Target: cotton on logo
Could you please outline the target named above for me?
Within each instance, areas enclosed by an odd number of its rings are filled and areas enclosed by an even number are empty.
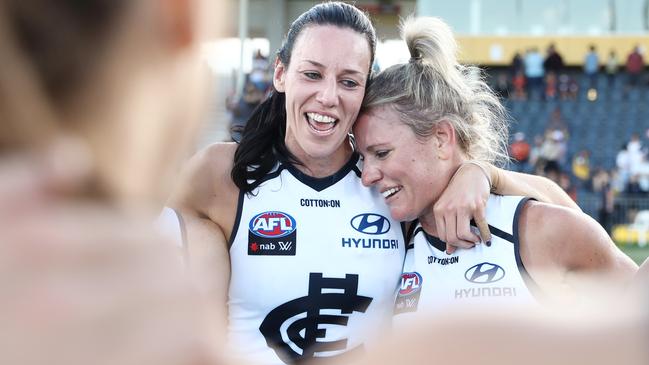
[[[412,294],[420,290],[423,280],[422,276],[416,272],[408,272],[402,274],[402,278],[399,292],[399,296],[404,296]]]
[[[282,212],[269,212],[264,212],[259,214],[252,218],[249,224],[249,231],[258,236],[270,238],[278,238],[286,236],[295,231],[296,227],[296,222],[294,218],[287,214]]]

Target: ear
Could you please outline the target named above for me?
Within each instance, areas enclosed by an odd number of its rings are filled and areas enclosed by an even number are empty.
[[[159,1],[160,11],[160,22],[164,34],[168,35],[167,40],[171,47],[177,50],[186,48],[193,45],[196,38],[195,20],[193,10],[194,0],[164,0]]]
[[[285,78],[287,70],[286,66],[282,63],[278,57],[275,62],[275,67],[274,72],[273,83],[276,90],[280,92],[285,92]]]
[[[437,151],[439,159],[444,160],[450,159],[453,155],[454,151],[457,144],[457,136],[454,128],[450,122],[446,120],[441,120],[435,127],[435,131],[433,135],[433,140],[435,144]]]

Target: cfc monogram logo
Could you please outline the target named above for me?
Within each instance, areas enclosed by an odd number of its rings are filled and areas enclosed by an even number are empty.
[[[347,274],[345,278],[323,278],[323,273],[310,273],[308,295],[285,303],[272,310],[265,318],[259,328],[266,340],[267,345],[272,348],[281,360],[286,363],[291,363],[324,359],[330,361],[332,357],[316,357],[315,353],[342,350],[347,348],[347,339],[332,341],[317,341],[326,337],[327,330],[320,325],[333,325],[346,326],[349,319],[347,315],[357,312],[365,313],[373,298],[357,295],[358,287],[358,275]],[[342,315],[328,314],[321,314],[320,310],[331,309],[340,310]],[[281,330],[282,326],[286,328],[286,337],[292,344],[290,345],[283,340]],[[304,313],[306,317],[297,319],[285,326],[286,321]],[[323,293],[323,289],[333,289],[336,291]],[[362,346],[358,346],[351,351],[362,350]],[[302,352],[296,351],[298,347]]]

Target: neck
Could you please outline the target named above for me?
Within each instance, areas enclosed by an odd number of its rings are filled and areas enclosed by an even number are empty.
[[[300,171],[312,177],[319,178],[330,176],[340,170],[349,160],[353,152],[353,151],[349,143],[345,142],[332,154],[324,157],[316,157],[310,156],[304,153],[296,153],[292,151],[301,163],[295,166]]]

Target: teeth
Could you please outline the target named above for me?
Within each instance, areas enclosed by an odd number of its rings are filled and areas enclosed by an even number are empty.
[[[307,113],[307,116],[314,121],[318,122],[319,123],[325,123],[330,124],[328,123],[333,123],[337,120],[336,119],[331,117],[315,113]]]
[[[396,188],[391,188],[383,192],[382,194],[384,198],[387,198],[399,191],[402,189],[398,188],[394,187]]]

